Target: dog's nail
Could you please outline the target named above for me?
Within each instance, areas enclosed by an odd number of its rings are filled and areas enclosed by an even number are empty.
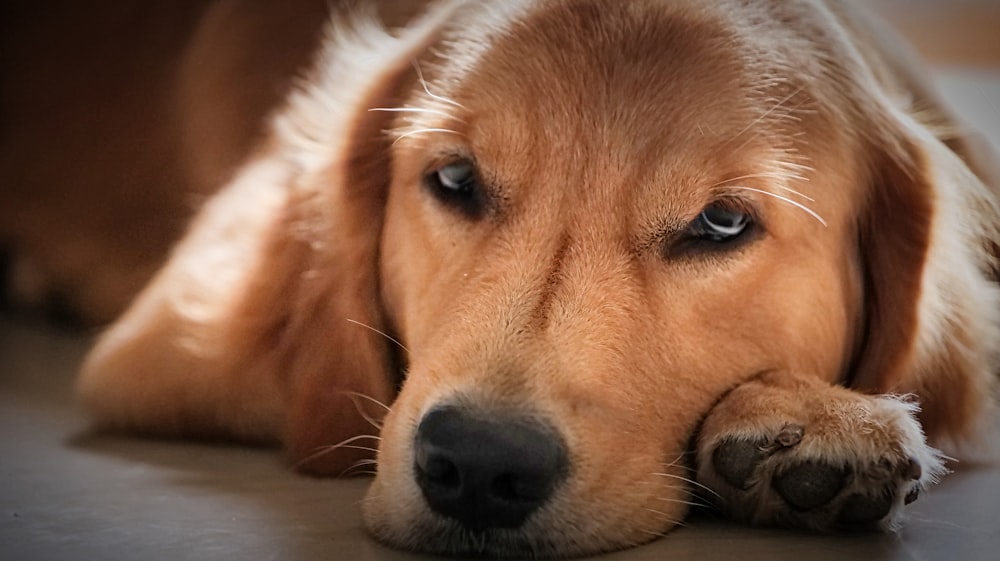
[[[749,487],[749,482],[757,467],[766,455],[764,442],[741,439],[724,439],[713,451],[712,462],[717,473],[727,482],[737,488],[745,490]]]
[[[849,471],[846,466],[834,466],[816,461],[807,461],[790,468],[776,476],[773,481],[774,488],[785,501],[794,508],[801,511],[810,510],[824,505],[830,502],[844,487]]]
[[[912,503],[918,499],[920,492],[919,487],[914,486],[909,492],[904,499],[904,504],[908,505]]]
[[[911,457],[908,461],[906,475],[910,480],[919,480],[922,476],[922,466],[916,459]]]
[[[839,523],[851,527],[868,526],[889,514],[893,500],[891,492],[884,492],[874,496],[869,496],[862,494],[853,494],[845,499],[837,519]]]
[[[789,424],[784,426],[776,436],[775,441],[781,446],[787,448],[797,445],[802,439],[804,433],[804,429],[802,426]]]

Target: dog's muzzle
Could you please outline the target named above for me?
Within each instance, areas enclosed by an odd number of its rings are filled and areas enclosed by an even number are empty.
[[[567,463],[566,447],[556,431],[547,423],[534,417],[503,415],[487,415],[456,406],[446,406],[433,409],[425,415],[417,430],[415,445],[415,477],[430,508],[442,516],[456,520],[468,530],[478,532],[490,529],[517,528],[552,496],[553,492],[566,477]]]

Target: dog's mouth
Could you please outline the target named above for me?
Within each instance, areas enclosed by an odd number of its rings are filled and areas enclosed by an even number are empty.
[[[653,540],[670,530],[686,515],[691,493],[685,479],[692,472],[681,459],[690,456],[643,451],[614,462],[586,453],[543,415],[523,410],[486,410],[451,404],[433,407],[414,422],[396,422],[413,428],[407,432],[410,446],[388,446],[381,449],[379,473],[364,504],[365,524],[376,539],[401,549],[452,556],[503,558],[563,558],[626,548]]]
[[[638,395],[610,396],[584,383],[501,385],[486,377],[479,383],[441,381],[433,365],[423,364],[414,374],[406,352],[397,352],[392,359],[408,381],[382,423],[377,474],[362,507],[366,527],[375,539],[398,549],[445,556],[488,558],[566,558],[624,549],[655,540],[675,528],[686,516],[692,505],[709,502],[696,488],[691,449],[701,410],[711,405],[711,399],[692,400],[668,412]]]
[[[421,522],[413,526],[411,532],[413,539],[410,543],[389,542],[389,545],[423,553],[463,558],[518,559],[544,559],[563,558],[582,555],[592,552],[579,550],[578,546],[568,541],[565,536],[555,532],[547,532],[541,529],[530,530],[524,527],[515,529],[494,528],[472,531],[450,518]]]

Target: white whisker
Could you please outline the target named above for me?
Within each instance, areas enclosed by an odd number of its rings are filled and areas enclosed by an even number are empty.
[[[654,509],[646,508],[645,510],[654,514],[658,515],[664,519],[664,521],[674,525],[683,527],[687,525],[680,520],[675,519],[664,513]],[[661,537],[667,535],[664,533],[655,533],[650,531],[642,530],[648,533],[653,534]]]
[[[639,531],[646,534],[651,535],[657,538],[663,538],[667,536],[667,533],[663,532],[659,532],[647,530],[645,529],[639,528],[638,531]]]
[[[685,451],[679,454],[675,459],[665,465],[664,467],[673,467],[677,465],[684,457],[691,454],[693,452]]]
[[[778,199],[791,205],[805,212],[818,221],[825,227],[828,226],[827,222],[817,213],[802,204],[783,196],[759,189],[739,186],[740,187],[731,187],[734,189],[744,190],[758,193]]]
[[[663,473],[655,473],[651,475],[666,477],[677,479],[693,485],[706,491],[717,497],[722,498],[719,494],[710,488],[692,479],[685,477],[673,474]]]
[[[814,172],[815,168],[809,165],[790,161],[781,161],[779,163],[780,167],[796,170],[803,172]]]
[[[365,398],[389,410],[386,406],[377,400],[356,392],[346,391],[341,392],[341,394],[350,397],[353,405],[360,416],[377,430],[381,431],[383,424],[381,420],[377,420],[364,411],[359,398]]]
[[[785,192],[795,196],[800,197],[812,203],[816,202],[816,200],[808,195],[785,185],[775,184],[775,187]],[[790,175],[786,177],[793,179],[797,179],[800,181],[809,181],[808,179],[794,175]]]
[[[424,76],[418,60],[414,60],[413,63],[417,76],[426,94],[433,99],[462,109],[466,109],[462,105],[455,101],[435,94],[430,91],[428,84],[424,77]]]
[[[370,466],[378,464],[377,460],[371,459],[363,459],[356,462],[341,472],[338,477],[344,477],[350,473],[351,475],[364,474],[374,474],[377,472],[371,470],[360,472],[351,473],[352,471],[365,466]]]
[[[683,500],[682,499],[662,498],[657,499],[663,502],[668,502],[682,504],[695,507],[709,507],[709,504],[700,502]]]
[[[354,396],[360,398],[365,399],[385,409],[387,412],[392,410],[389,406],[374,398],[365,394],[359,392],[349,391],[345,391],[340,392],[347,395]]]
[[[387,108],[381,107],[377,107],[368,109],[369,112],[386,112],[409,113],[419,113],[435,115],[448,119],[456,120],[460,122],[464,122],[463,120],[443,111],[432,109],[408,107]]]
[[[356,402],[354,402],[357,410],[364,420],[370,424],[374,429],[381,431],[383,427],[383,422],[375,419],[366,413],[361,410],[359,404]]]
[[[378,449],[370,447],[353,445],[347,444],[349,445],[342,445],[335,447],[338,449],[351,449],[358,450],[367,451],[375,453],[378,453]]]
[[[338,475],[338,477],[343,478],[351,477],[368,476],[377,476],[378,474],[377,469],[363,469],[359,468],[355,468],[349,471],[345,471]]]
[[[399,346],[403,350],[409,354],[409,351],[401,342],[382,331],[364,323],[348,318],[344,318],[349,322],[359,326],[370,330],[384,337]]]
[[[764,173],[751,174],[730,178],[710,186],[712,188],[728,183],[741,180],[758,178],[765,179],[792,180],[796,180],[806,182],[810,180],[806,177],[793,173],[773,172],[762,172]],[[815,199],[811,197],[784,185],[777,184],[776,187],[807,200],[815,203]]]
[[[407,132],[400,135],[393,141],[393,145],[394,145],[405,138],[419,134],[432,133],[447,133],[459,135],[463,134],[450,129],[436,128],[426,128],[424,129],[420,129]]]
[[[780,100],[732,138],[730,142],[737,139],[776,111],[797,95],[803,91],[804,86],[801,86],[784,98]]]
[[[297,463],[295,467],[297,468],[316,459],[343,448],[358,449],[378,452],[378,450],[373,448],[355,446],[353,443],[364,439],[373,439],[380,440],[379,437],[372,435],[357,435],[340,442],[336,444],[319,447],[311,454]]]

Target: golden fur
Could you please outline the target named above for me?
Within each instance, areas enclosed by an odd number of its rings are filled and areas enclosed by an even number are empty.
[[[626,547],[667,532],[684,517],[693,496],[712,498],[732,517],[755,523],[834,529],[858,496],[880,512],[862,521],[889,528],[898,523],[905,503],[945,472],[937,446],[968,441],[987,414],[995,382],[1000,316],[992,253],[1000,239],[997,195],[954,124],[912,64],[861,15],[841,2],[504,0],[490,3],[441,1],[389,33],[363,10],[336,17],[310,70],[270,120],[268,133],[229,183],[206,203],[165,266],[90,353],[79,380],[79,392],[101,426],[165,434],[230,436],[284,444],[291,462],[307,472],[335,475],[363,466],[377,443],[378,472],[363,506],[367,525],[377,538],[400,547],[447,553],[573,555]],[[569,468],[555,493],[520,526],[472,534],[430,509],[414,476],[414,436],[426,413],[444,404],[487,416],[545,419],[565,442]],[[747,211],[755,229],[736,246],[684,245],[685,233],[703,210],[722,201]],[[835,497],[807,509],[779,491],[791,470],[827,464],[848,470]],[[428,176],[457,161],[474,161],[483,202],[471,211],[440,201],[427,187]],[[755,459],[734,469],[728,462],[744,453]],[[237,92],[238,78],[214,86]]]

